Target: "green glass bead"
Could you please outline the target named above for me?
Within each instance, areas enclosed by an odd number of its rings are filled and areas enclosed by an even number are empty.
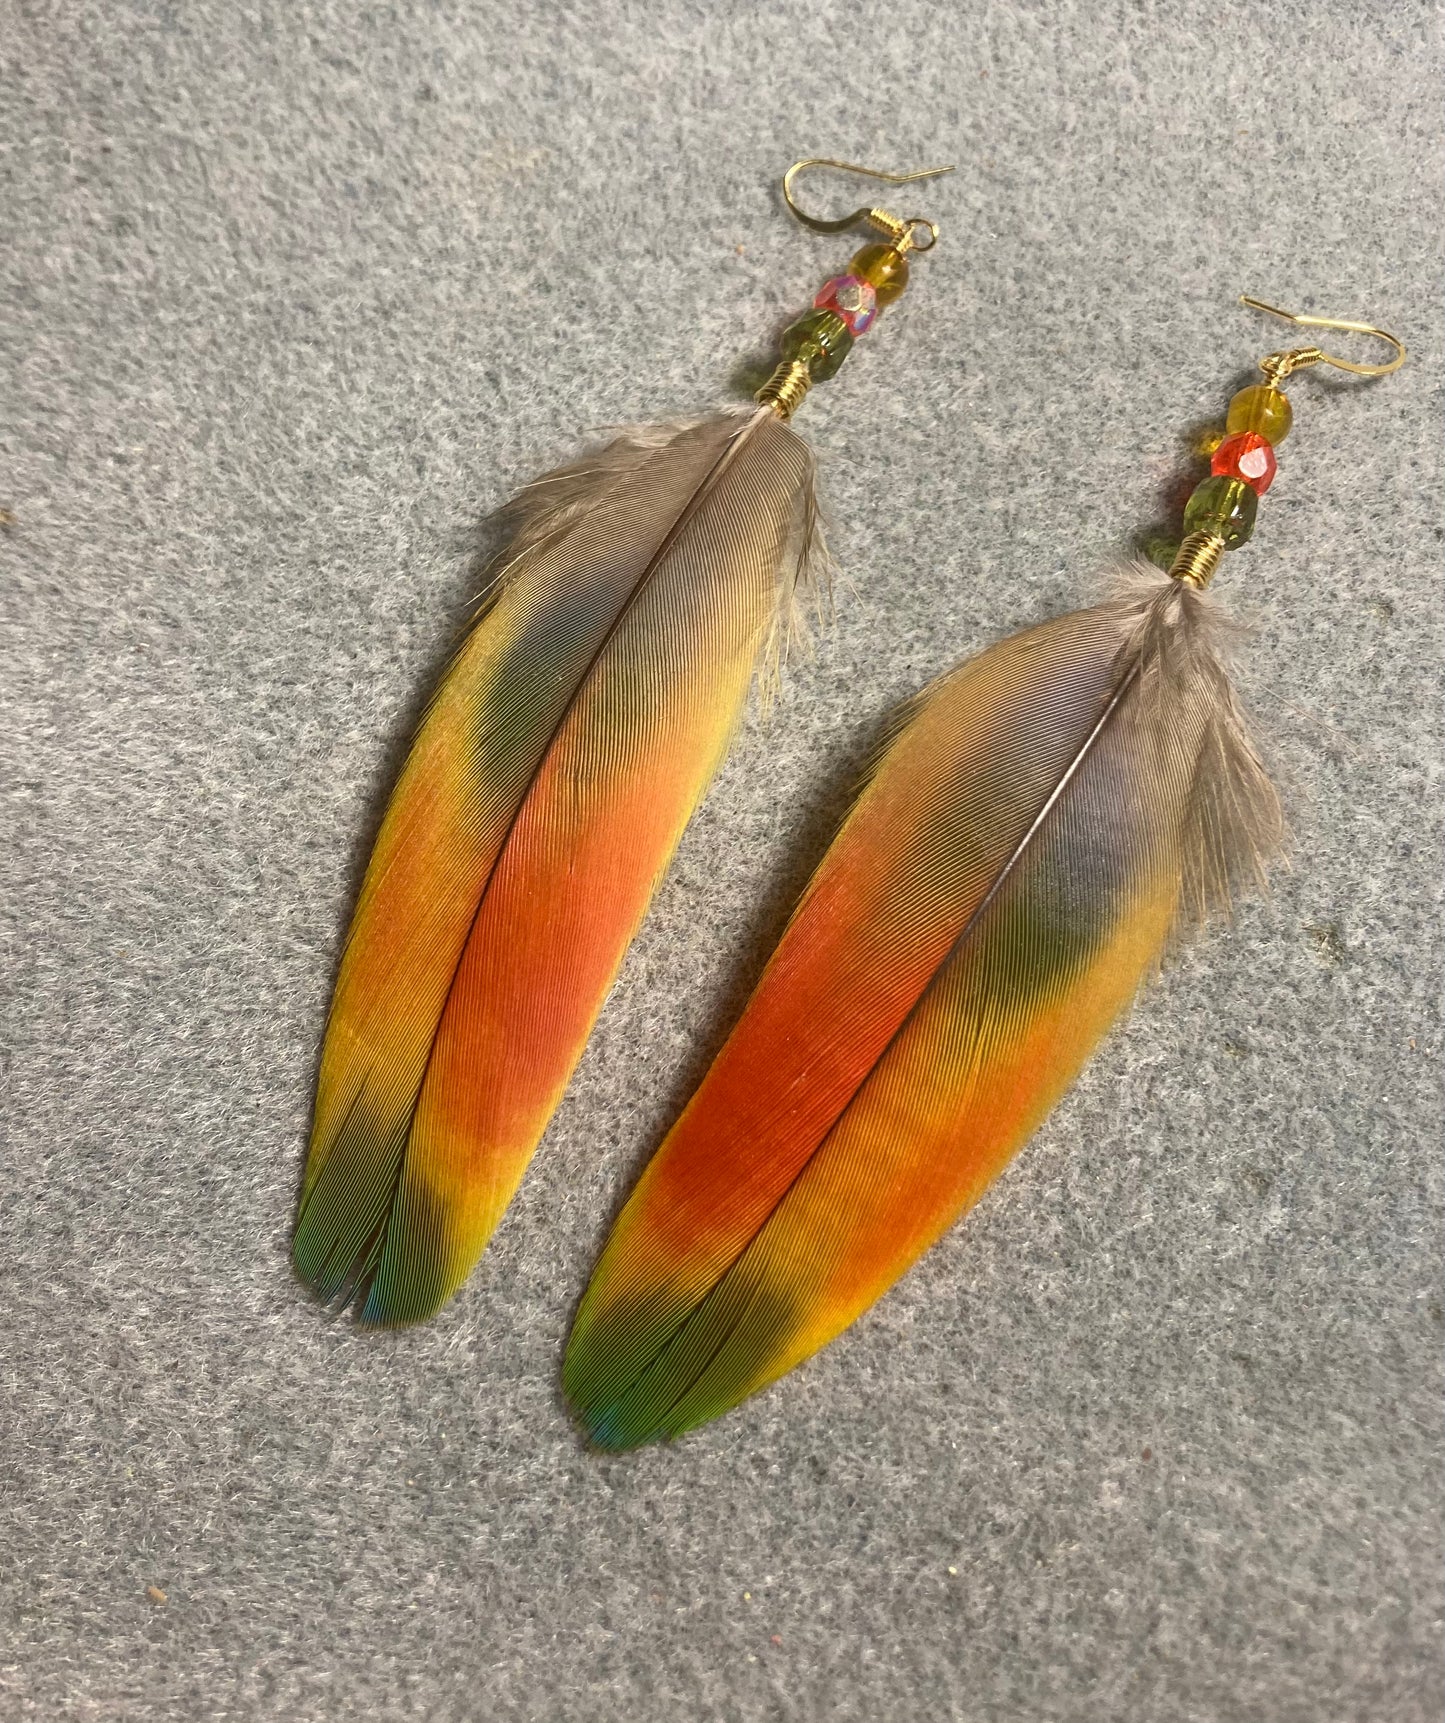
[[[1183,524],[1186,535],[1203,531],[1222,539],[1227,550],[1237,548],[1253,535],[1259,496],[1245,480],[1221,475],[1215,475],[1206,479],[1194,490],[1185,507]]]
[[[797,320],[785,330],[780,342],[780,355],[785,360],[800,360],[806,362],[812,382],[822,382],[835,375],[855,342],[843,319],[835,311],[813,310]]]
[[[1265,437],[1271,445],[1278,445],[1288,436],[1292,422],[1292,408],[1285,393],[1272,385],[1250,385],[1236,393],[1230,401],[1227,417],[1227,434],[1232,435],[1244,432],[1255,432]]]

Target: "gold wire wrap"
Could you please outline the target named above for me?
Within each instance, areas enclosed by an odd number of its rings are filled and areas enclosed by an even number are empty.
[[[760,406],[772,406],[782,420],[787,421],[810,389],[812,381],[806,361],[794,359],[780,362],[768,380],[756,393],[754,398]]]
[[[1278,387],[1296,370],[1327,361],[1327,357],[1318,346],[1270,353],[1259,360],[1259,367],[1272,385]]]
[[[912,222],[903,220],[880,208],[874,207],[866,211],[866,220],[869,225],[892,242],[897,249],[906,250],[912,246]]]
[[[1168,572],[1171,577],[1201,591],[1208,585],[1226,548],[1224,539],[1205,531],[1200,531],[1187,535],[1181,543]]]

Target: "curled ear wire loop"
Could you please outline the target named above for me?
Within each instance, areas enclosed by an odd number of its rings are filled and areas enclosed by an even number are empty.
[[[894,174],[830,158],[806,158],[791,165],[782,181],[784,198],[789,210],[800,223],[819,233],[837,233],[861,225],[868,225],[884,235],[900,250],[927,251],[936,244],[940,232],[936,223],[922,216],[899,218],[880,208],[864,205],[839,218],[823,218],[807,213],[795,200],[793,188],[798,176],[812,169],[825,168],[899,185],[939,176],[956,171],[951,164],[907,174]]]
[[[1281,381],[1295,369],[1322,363],[1352,374],[1370,378],[1387,375],[1400,368],[1406,360],[1407,350],[1399,339],[1383,329],[1362,322],[1293,313],[1247,295],[1241,295],[1241,303],[1303,327],[1329,329],[1359,334],[1386,342],[1395,349],[1395,356],[1387,363],[1375,366],[1363,365],[1326,352],[1317,346],[1289,350],[1266,355],[1260,362],[1261,369],[1275,382]]]

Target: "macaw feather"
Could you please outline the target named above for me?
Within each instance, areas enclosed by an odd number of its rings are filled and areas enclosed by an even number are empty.
[[[298,1273],[326,1299],[353,1302],[363,1322],[392,1324],[428,1318],[462,1283],[492,1235],[561,1096],[654,888],[733,735],[758,666],[776,658],[798,584],[819,555],[811,453],[767,408],[623,434],[584,460],[531,483],[505,513],[509,538],[483,609],[429,705],[382,822],[346,943],[328,1024],[293,1252]]]
[[[910,702],[804,895],[731,1036],[645,1172],[613,1229],[575,1321],[563,1376],[569,1400],[598,1446],[618,1450],[685,1431],[720,1414],[820,1349],[867,1309],[978,1198],[1047,1115],[1176,936],[1257,877],[1282,838],[1278,801],[1251,745],[1217,649],[1212,600],[1156,574],[1117,599],[1043,623],[986,650]]]

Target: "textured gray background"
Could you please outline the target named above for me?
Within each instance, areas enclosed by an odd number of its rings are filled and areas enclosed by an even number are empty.
[[[3,2],[3,484],[6,1136],[0,1342],[0,1716],[19,1719],[728,1719],[1404,1723],[1439,1715],[1440,1123],[1436,1071],[1441,282],[1439,58],[1433,7],[1334,0],[1115,1],[647,4]],[[1415,347],[1404,374],[1367,388],[1309,376],[1257,538],[1220,584],[1254,626],[1240,669],[1296,827],[1294,871],[1167,975],[985,1205],[842,1342],[762,1398],[672,1450],[604,1462],[580,1447],[555,1388],[565,1329],[609,1215],[726,1026],[888,705],[980,643],[1083,598],[1189,481],[1188,437],[1284,332],[1234,305],[1241,289],[1397,327]],[[290,1281],[286,1249],[324,1008],[353,887],[407,728],[474,591],[480,518],[593,427],[717,402],[849,248],[795,228],[774,191],[783,165],[815,150],[905,166],[956,159],[960,174],[904,201],[938,214],[945,239],[902,302],[799,418],[821,453],[843,579],[838,618],[766,727],[752,721],[685,843],[519,1199],[465,1295],[427,1329],[377,1338],[322,1318]]]

